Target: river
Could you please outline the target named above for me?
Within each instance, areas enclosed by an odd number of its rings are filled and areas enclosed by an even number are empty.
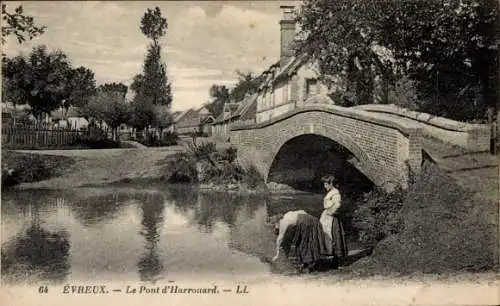
[[[100,280],[151,281],[196,277],[201,278],[208,277],[264,276],[276,273],[265,258],[272,258],[275,249],[275,239],[272,226],[267,223],[268,217],[278,212],[301,208],[318,217],[322,209],[322,194],[243,195],[228,193],[202,192],[192,186],[152,184],[138,185],[129,185],[92,188],[76,188],[60,190],[39,189],[4,191],[1,196],[2,246],[2,280],[10,282],[31,282],[48,281],[57,282]]]

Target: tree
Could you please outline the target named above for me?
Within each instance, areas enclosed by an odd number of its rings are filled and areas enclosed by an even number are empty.
[[[149,97],[154,105],[159,105],[170,106],[172,99],[171,86],[168,82],[166,71],[166,65],[161,62],[161,57],[160,53],[161,49],[159,45],[153,45],[155,44],[149,46],[144,65],[143,78],[143,83],[139,87],[143,94]]]
[[[117,129],[121,124],[128,123],[131,117],[131,107],[125,100],[121,93],[115,92],[98,92],[89,102],[89,103],[82,108],[80,114],[86,118],[90,119],[94,119],[100,122],[104,121],[113,131],[113,139],[116,139],[117,133]]]
[[[144,63],[142,76],[138,79],[134,79],[135,86],[134,87],[136,92],[143,96],[147,96],[151,100],[154,105],[162,105],[169,106],[172,101],[171,85],[168,81],[166,64],[161,59],[161,47],[158,40],[165,35],[168,25],[166,18],[162,17],[158,6],[154,10],[148,9],[141,20],[141,32],[147,37],[153,41],[148,47],[146,58]]]
[[[487,107],[496,107],[498,84],[497,57],[498,47],[496,39],[496,19],[498,15],[498,2],[491,0],[471,0],[461,1],[457,0],[435,1],[418,1],[402,2],[388,8],[381,21],[380,41],[392,50],[400,66],[407,65],[407,73],[416,81],[419,95],[423,103],[420,107],[429,112],[462,120],[479,119],[484,117]],[[383,36],[390,32],[392,33],[392,39]]]
[[[24,15],[22,4],[16,8],[14,13],[7,12],[7,5],[4,3],[2,3],[2,44],[5,44],[6,38],[10,35],[15,35],[19,44],[23,43],[26,39],[27,35],[29,40],[35,37],[44,33],[46,29],[46,26],[41,26],[35,25],[33,17]]]
[[[71,67],[66,55],[61,51],[48,52],[46,46],[36,46],[25,61],[27,65],[24,67],[23,61],[19,60],[15,61],[21,65],[17,71],[24,71],[24,75],[15,78],[22,79],[20,87],[15,90],[20,90],[18,96],[26,97],[28,103],[31,108],[31,112],[37,119],[41,119],[43,114],[49,114],[61,106],[63,101],[68,97],[67,81],[70,75]]]
[[[210,96],[213,100],[209,105],[208,103],[207,107],[210,112],[214,117],[218,117],[222,112],[225,104],[230,102],[230,93],[228,88],[224,85],[213,85],[210,89]]]
[[[382,77],[384,85],[384,91],[387,91],[387,86],[394,81],[394,70],[390,61],[381,57],[374,48],[377,44],[376,28],[378,15],[382,13],[373,1],[347,0],[328,1],[324,0],[306,0],[301,8],[298,17],[302,30],[302,36],[306,38],[297,45],[298,52],[309,54],[312,58],[317,60],[324,80],[342,88],[348,93],[346,97],[352,96],[351,101],[344,101],[349,104],[360,104],[373,103],[374,78],[377,74]],[[380,1],[378,5],[391,5],[388,1]],[[385,92],[383,100],[387,100],[387,93]],[[337,80],[340,75],[341,83]]]
[[[306,0],[299,15],[305,39],[298,50],[307,53],[319,62],[321,71],[326,80],[334,76],[340,76],[347,81],[347,89],[353,90],[357,95],[358,103],[365,99],[359,93],[365,91],[369,94],[373,72],[384,77],[386,83],[394,83],[395,79],[405,75],[415,82],[419,99],[419,110],[456,119],[465,120],[481,118],[486,107],[494,101],[497,89],[496,54],[498,48],[495,41],[495,19],[497,15],[497,4],[491,0],[448,0],[442,1],[428,0],[412,1]],[[387,56],[383,57],[373,49],[379,45],[389,51]]]
[[[152,125],[156,122],[157,115],[155,106],[151,102],[147,100],[138,99],[137,96],[131,104],[132,113],[129,122],[129,124],[139,131],[141,131],[147,128]]]
[[[27,85],[29,74],[29,68],[28,63],[24,57],[20,56],[17,56],[11,59],[6,57],[2,58],[2,101],[13,103],[14,108],[18,105],[25,104],[28,99],[28,92],[24,89]]]
[[[262,78],[254,76],[252,72],[245,73],[240,71],[235,71],[238,77],[238,81],[234,88],[231,91],[230,96],[231,100],[236,101],[240,101],[244,99],[247,94],[252,94],[256,92],[262,83]]]
[[[160,38],[166,35],[166,32],[168,25],[166,18],[162,17],[161,12],[159,7],[155,7],[154,10],[148,8],[142,19],[140,28],[142,33],[147,37],[152,40],[154,45],[157,45]]]
[[[81,107],[87,104],[92,96],[96,93],[96,83],[94,77],[94,73],[89,69],[81,66],[75,69],[71,69],[69,72],[68,85],[67,89],[68,91],[68,97],[63,107],[68,108],[71,106]]]
[[[102,85],[99,86],[97,90],[100,92],[114,92],[122,94],[124,98],[125,98],[128,91],[128,87],[122,83],[118,83],[112,82],[114,83],[106,83]]]

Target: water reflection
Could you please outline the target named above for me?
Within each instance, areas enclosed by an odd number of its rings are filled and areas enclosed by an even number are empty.
[[[89,227],[99,224],[103,224],[111,221],[116,218],[120,211],[124,206],[132,197],[130,194],[114,192],[110,193],[104,194],[93,194],[86,196],[79,195],[77,198],[74,194],[71,198],[66,197],[66,201],[71,202],[71,210],[73,211],[75,218],[81,222],[84,226]],[[85,194],[91,193],[94,191],[86,191]]]
[[[23,275],[29,279],[33,276],[41,280],[48,280],[56,282],[63,282],[68,274],[70,269],[69,259],[70,249],[70,236],[68,232],[63,230],[53,231],[44,228],[40,219],[40,206],[37,202],[29,207],[30,223],[29,227],[2,245],[1,257],[2,275],[12,275],[16,276]]]
[[[163,196],[160,194],[147,194],[141,201],[142,223],[141,221],[142,228],[140,233],[145,239],[145,251],[137,264],[140,277],[142,281],[155,281],[164,272],[164,265],[158,253],[158,249],[157,245],[160,238],[160,229],[163,225],[165,204]]]
[[[8,239],[2,242],[2,280],[5,276],[23,278],[26,273],[36,279],[69,280],[68,272],[73,280],[117,279],[138,280],[152,282],[160,279],[168,272],[169,276],[186,275],[208,276],[214,274],[244,275],[250,273],[269,273],[270,267],[263,258],[271,258],[274,251],[275,238],[272,227],[265,223],[269,216],[290,209],[305,209],[318,217],[322,208],[321,196],[294,196],[270,197],[266,195],[248,195],[208,192],[199,192],[196,188],[187,186],[148,186],[147,190],[135,187],[115,188],[79,188],[62,191],[30,191],[20,190],[10,194],[2,193],[2,239]],[[29,267],[33,272],[24,272],[23,267]]]

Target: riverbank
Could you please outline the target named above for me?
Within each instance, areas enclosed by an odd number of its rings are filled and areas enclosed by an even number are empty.
[[[24,156],[36,156],[37,159],[55,161],[48,166],[54,174],[40,181],[24,181],[14,188],[24,189],[29,188],[60,189],[80,187],[92,185],[98,186],[125,180],[137,180],[146,179],[157,180],[161,179],[164,159],[168,156],[184,150],[182,146],[171,146],[173,147],[150,148],[110,149],[88,150],[61,150],[27,151],[2,151],[2,168],[4,168],[6,160],[17,163],[16,160],[22,161]],[[67,160],[71,160],[71,163],[63,163]]]

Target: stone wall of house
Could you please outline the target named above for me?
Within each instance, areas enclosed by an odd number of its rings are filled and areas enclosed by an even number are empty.
[[[276,84],[271,93],[267,91],[261,92],[258,97],[257,122],[262,122],[266,121],[290,111],[296,107],[300,107],[304,105],[304,101],[315,95],[326,95],[328,92],[328,87],[318,80],[318,72],[317,67],[310,63],[303,64],[293,76],[278,84]],[[314,90],[307,93],[308,83],[309,80],[316,80],[317,83]]]

